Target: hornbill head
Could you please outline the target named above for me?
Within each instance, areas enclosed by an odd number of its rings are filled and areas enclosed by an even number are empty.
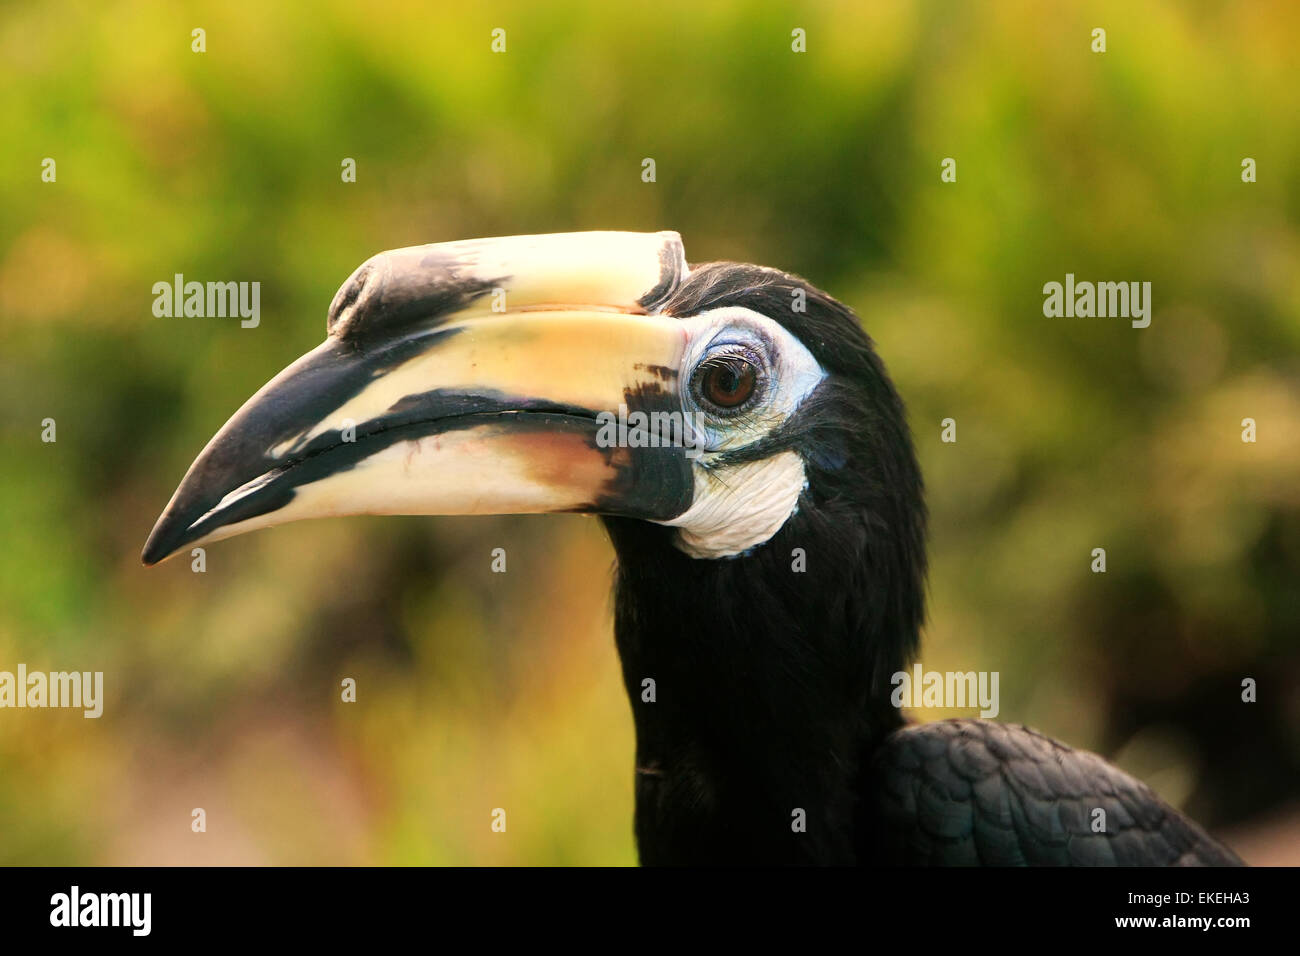
[[[850,310],[798,278],[773,269],[727,262],[688,267],[677,233],[590,232],[441,243],[382,252],[358,267],[328,308],[327,339],[268,382],[217,432],[187,472],[144,546],[143,562],[154,564],[182,548],[302,518],[356,514],[594,513],[606,517],[621,559],[643,558],[647,548],[696,568],[749,562],[759,555],[788,571],[796,547],[847,589],[876,593],[861,627],[892,626],[900,653],[916,638],[923,562],[921,486],[901,405],[868,339]]]
[[[434,244],[380,253],[344,282],[328,310],[328,338],[265,385],[218,431],[187,472],[146,543],[142,560],[151,565],[187,546],[303,518],[352,514],[592,513],[602,515],[617,553],[615,633],[637,736],[637,836],[643,862],[727,859],[847,861],[857,798],[854,783],[865,747],[902,721],[889,702],[888,681],[913,652],[922,615],[925,523],[920,477],[900,400],[852,311],[792,274],[735,262],[687,266],[679,235],[595,232]],[[806,841],[778,822],[793,807],[814,808],[826,825]],[[655,704],[640,704],[648,676],[662,688]]]

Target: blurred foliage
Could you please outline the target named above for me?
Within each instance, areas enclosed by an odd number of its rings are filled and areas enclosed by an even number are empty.
[[[1216,828],[1271,818],[1300,796],[1300,388],[1300,85],[1294,81],[1300,6],[1279,2],[1032,3],[486,3],[39,2],[6,4],[0,28],[0,667],[105,670],[109,701],[98,722],[70,712],[0,711],[0,862],[632,863],[632,731],[609,629],[608,546],[591,518],[359,519],[294,525],[212,546],[203,576],[180,560],[145,571],[139,546],[190,460],[242,399],[320,338],[331,294],[356,265],[379,249],[466,237],[589,229],[680,230],[692,260],[736,258],[803,273],[859,312],[908,402],[932,507],[931,615],[922,660],[927,668],[1000,670],[1003,720],[1021,721],[1113,757]],[[1155,320],[1142,332],[1117,319],[1044,319],[1041,286],[1069,272],[1083,279],[1152,281]],[[262,323],[153,317],[151,285],[174,275],[262,282]],[[509,574],[489,574],[490,548],[509,545]],[[358,678],[359,704],[338,703],[341,677]],[[1107,547],[1109,573],[1089,574],[1090,549]],[[1260,681],[1260,703],[1239,703],[1242,677]],[[958,444],[939,443],[939,420],[957,418]],[[207,809],[208,834],[189,833],[191,807]],[[508,833],[489,832],[491,808],[508,808]],[[940,183],[940,159],[957,158],[958,183]],[[489,52],[492,28],[507,28],[507,54]],[[1258,444],[1239,441],[1245,416],[1259,421]],[[1259,182],[1240,182],[1244,156],[1258,160]],[[207,29],[207,53],[190,52],[191,28]],[[1094,26],[1109,32],[1104,56],[1089,51]],[[357,183],[340,182],[342,157],[357,159]],[[57,419],[58,443],[40,443],[43,418]],[[791,53],[792,28],[807,30],[808,53]],[[39,181],[45,156],[57,159],[57,184]],[[645,156],[657,160],[657,183],[639,178]]]

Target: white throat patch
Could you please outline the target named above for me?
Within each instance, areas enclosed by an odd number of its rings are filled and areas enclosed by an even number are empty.
[[[695,470],[695,501],[685,513],[663,524],[680,528],[674,541],[678,548],[694,558],[713,559],[738,555],[769,540],[794,512],[806,482],[802,458],[794,451],[785,451],[771,457],[726,468],[724,477],[701,467]],[[735,494],[730,487],[734,483],[747,489],[744,495]]]

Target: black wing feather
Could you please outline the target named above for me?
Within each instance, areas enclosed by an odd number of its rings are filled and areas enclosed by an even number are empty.
[[[1083,866],[1243,865],[1241,860],[1140,782],[1093,754],[1072,749],[1028,728],[982,720],[953,720],[905,727],[889,735],[872,755],[863,792],[864,855],[872,862],[911,865],[1060,865]],[[1095,808],[1105,809],[1105,832],[1092,831]]]

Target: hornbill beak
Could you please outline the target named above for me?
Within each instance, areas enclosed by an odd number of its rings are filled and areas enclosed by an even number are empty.
[[[610,232],[512,237],[420,246],[381,253],[362,265],[340,289],[329,310],[327,339],[267,383],[218,431],[189,469],[148,538],[141,559],[153,565],[181,548],[299,519],[352,514],[460,514],[578,512],[624,515],[662,521],[677,517],[692,503],[690,450],[682,443],[608,442],[600,425],[621,410],[680,411],[678,377],[688,339],[679,322],[657,313],[689,271],[677,233],[643,234]]]

